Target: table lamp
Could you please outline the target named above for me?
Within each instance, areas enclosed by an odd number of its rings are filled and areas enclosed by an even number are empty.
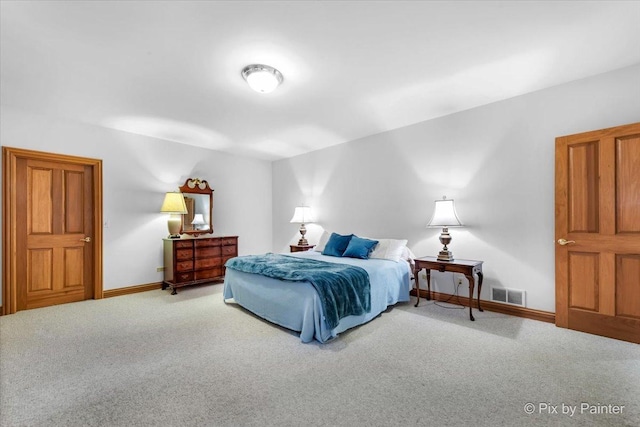
[[[297,244],[300,246],[307,246],[308,242],[305,237],[306,231],[305,223],[311,223],[315,221],[311,207],[307,206],[301,206],[295,208],[294,214],[289,223],[301,223],[300,231],[301,237]]]
[[[442,200],[436,200],[434,214],[426,227],[442,227],[442,232],[439,238],[440,242],[444,245],[437,258],[440,261],[453,261],[454,259],[452,253],[448,249],[447,245],[451,243],[452,238],[448,231],[448,227],[459,227],[463,225],[458,218],[455,209],[453,199],[448,199],[444,195]]]
[[[179,192],[167,192],[160,212],[169,214],[168,224],[169,238],[180,238],[181,219],[181,215],[187,213],[187,210],[183,195]]]

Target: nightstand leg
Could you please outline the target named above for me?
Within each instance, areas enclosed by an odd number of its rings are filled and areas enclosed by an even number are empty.
[[[467,278],[469,282],[469,311],[470,319],[471,321],[475,321],[474,317],[472,313],[473,299],[474,290],[475,282],[473,275],[466,275]]]
[[[477,273],[479,278],[478,283],[478,310],[481,312],[483,312],[483,310],[480,305],[480,296],[482,287],[483,279],[483,273],[481,272],[479,272]]]
[[[419,292],[419,278],[418,280],[420,270],[418,269],[414,269],[414,279],[415,285],[416,299],[416,303],[414,307],[418,307],[420,297]]]
[[[172,290],[171,295],[176,295],[177,293],[177,291],[175,287],[172,287]]]
[[[427,286],[427,296],[426,298],[428,301],[431,300],[430,280],[431,275],[430,270],[430,269],[427,268],[426,270]]]

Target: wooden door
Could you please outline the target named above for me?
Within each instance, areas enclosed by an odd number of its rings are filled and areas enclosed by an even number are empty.
[[[101,210],[100,196],[95,194],[100,172],[95,160],[10,149],[10,153],[5,153],[5,167],[9,166],[10,172],[5,171],[5,204],[4,214],[9,223],[9,254],[5,251],[5,279],[3,298],[3,308],[6,314],[21,310],[102,297],[101,264],[98,260],[101,255],[101,216],[97,211]]]
[[[556,212],[555,227],[556,249],[556,326],[568,328],[636,343],[640,343],[640,122],[630,125],[556,138]]]

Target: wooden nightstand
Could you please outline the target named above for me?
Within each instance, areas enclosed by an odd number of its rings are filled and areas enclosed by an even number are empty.
[[[478,276],[478,295],[477,299],[478,303],[478,310],[482,312],[483,310],[480,305],[480,296],[483,280],[482,265],[484,261],[458,259],[450,261],[441,261],[434,257],[415,258],[414,276],[415,280],[416,302],[415,307],[417,307],[420,299],[419,278],[419,273],[422,269],[426,269],[427,287],[427,295],[426,299],[430,300],[431,295],[430,282],[430,270],[437,270],[441,272],[463,273],[469,282],[469,312],[471,321],[475,320],[472,313],[473,297],[475,282],[475,276]]]
[[[315,247],[315,245],[290,245],[290,252],[298,252],[307,251]]]

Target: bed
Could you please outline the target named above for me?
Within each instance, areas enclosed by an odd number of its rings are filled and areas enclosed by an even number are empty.
[[[365,270],[369,280],[369,291],[370,303],[365,311],[358,314],[350,314],[340,318],[335,326],[328,321],[322,302],[322,296],[310,281],[289,281],[230,268],[228,261],[225,275],[223,296],[226,303],[236,303],[264,319],[286,328],[300,333],[300,340],[306,343],[315,340],[323,343],[335,338],[343,331],[368,322],[376,317],[390,306],[400,302],[409,301],[411,267],[407,257],[381,257],[364,259],[324,255],[318,249],[310,251],[276,255],[290,259],[295,259],[326,262],[359,268]]]

